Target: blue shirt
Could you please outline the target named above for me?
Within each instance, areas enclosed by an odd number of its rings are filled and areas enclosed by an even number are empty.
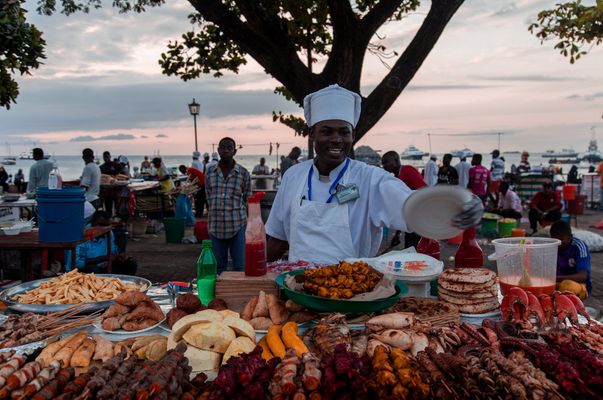
[[[560,276],[574,274],[579,272],[586,271],[587,275],[587,279],[586,284],[589,295],[592,291],[591,274],[591,266],[590,253],[586,244],[581,240],[573,236],[571,242],[564,250],[558,250],[557,267],[557,275]]]

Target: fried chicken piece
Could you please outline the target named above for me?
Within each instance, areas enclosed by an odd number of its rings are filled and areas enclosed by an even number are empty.
[[[134,290],[130,290],[122,293],[115,299],[116,303],[126,306],[135,307],[142,302],[147,301],[153,301],[146,294],[139,291]]]
[[[126,321],[133,321],[141,319],[150,319],[156,322],[163,321],[164,315],[161,309],[157,304],[152,301],[144,301],[137,306],[132,312],[127,315]]]
[[[125,314],[130,312],[131,308],[123,305],[121,304],[117,303],[113,304],[103,313],[102,318],[118,317]]]

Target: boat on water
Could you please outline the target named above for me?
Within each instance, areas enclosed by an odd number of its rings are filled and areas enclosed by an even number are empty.
[[[596,139],[591,139],[587,150],[582,156],[582,160],[586,161],[590,163],[597,163],[603,161],[603,157],[602,153],[598,150],[597,142]]]
[[[25,151],[20,154],[19,157],[20,160],[34,160],[33,155],[33,150],[28,151],[30,152],[25,152]],[[49,159],[50,157],[50,155],[49,154],[45,154],[44,157],[44,159]]]
[[[427,153],[419,149],[415,146],[413,145],[409,145],[401,154],[401,159],[412,160],[421,160]]]
[[[578,164],[582,161],[581,158],[577,157],[572,157],[574,158],[560,158],[562,159],[556,158],[549,158],[548,162],[550,163],[548,164]]]
[[[15,165],[16,163],[16,159],[15,157],[11,157],[9,156],[4,158],[1,163],[4,165]]]
[[[564,159],[574,158],[578,157],[578,152],[573,149],[569,148],[565,148],[558,152],[553,150],[548,150],[544,153],[542,155],[543,158],[547,158]]]
[[[474,152],[468,148],[466,147],[461,150],[454,150],[449,153],[454,157],[463,158],[469,158],[473,156]]]

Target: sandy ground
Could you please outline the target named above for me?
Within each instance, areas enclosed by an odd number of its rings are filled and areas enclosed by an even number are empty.
[[[195,265],[201,249],[201,245],[179,244],[166,244],[164,234],[160,233],[159,235],[145,235],[144,238],[128,241],[127,253],[138,261],[138,275],[145,277],[155,282],[164,282],[170,280],[189,281],[195,278],[196,274]],[[586,305],[596,308],[599,312],[603,311],[603,253],[591,253],[593,293],[590,298],[585,301]],[[589,227],[603,219],[603,213],[591,210],[586,210],[585,214],[578,216],[577,221],[572,220],[572,226],[577,226],[581,229],[590,229],[603,235],[603,232]],[[441,242],[442,258],[447,266],[452,266],[453,262],[449,258],[454,255],[457,246]],[[493,246],[487,239],[479,239],[486,256],[494,252]],[[486,266],[496,272],[496,264],[486,259]],[[192,234],[192,230],[188,230],[187,234]]]

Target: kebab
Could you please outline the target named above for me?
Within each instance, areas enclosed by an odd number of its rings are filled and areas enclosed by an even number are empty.
[[[57,374],[54,379],[45,384],[40,390],[31,397],[31,400],[50,400],[54,398],[63,391],[67,383],[73,379],[75,375],[75,370],[72,368],[66,368],[60,370]]]

